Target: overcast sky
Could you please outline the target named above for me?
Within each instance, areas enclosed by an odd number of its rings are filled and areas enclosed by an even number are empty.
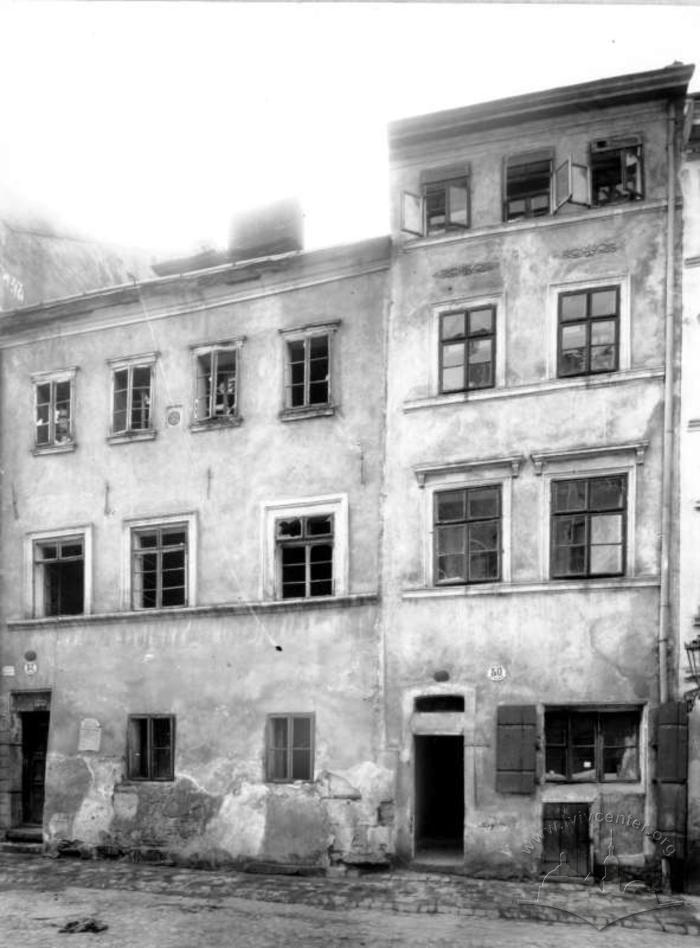
[[[692,63],[700,56],[700,7],[695,5],[525,4],[322,4],[26,2],[0,1],[0,102],[0,185],[13,194],[48,208],[70,227],[104,239],[176,254],[205,245],[224,246],[231,213],[283,196],[298,194],[305,209],[307,246],[322,246],[387,232],[386,122],[395,118],[629,72],[660,68],[676,60]],[[692,79],[691,90],[700,89],[700,77]]]

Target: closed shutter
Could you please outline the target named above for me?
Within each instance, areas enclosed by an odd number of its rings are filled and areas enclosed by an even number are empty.
[[[535,706],[499,706],[497,710],[497,741],[496,788],[498,792],[516,794],[534,794],[536,782],[537,715]]]
[[[688,752],[688,727],[686,706],[684,701],[671,701],[660,706],[658,710],[656,743],[657,747],[657,783],[658,829],[669,841],[663,845],[663,849],[668,850],[669,843],[675,849],[673,855],[677,858],[685,856],[685,850]]]

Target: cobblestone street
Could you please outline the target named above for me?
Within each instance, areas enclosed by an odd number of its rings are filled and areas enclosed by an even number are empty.
[[[178,867],[0,855],[0,944],[22,948],[52,948],[66,945],[66,936],[58,930],[72,920],[91,916],[108,926],[104,932],[75,934],[77,941],[107,948],[195,948],[220,945],[257,948],[281,945],[318,946],[467,945],[471,948],[503,945],[588,948],[597,942],[609,948],[681,947],[690,944],[686,936],[700,933],[700,900],[684,896],[681,904],[649,912],[656,901],[650,896],[625,899],[617,895],[560,887],[535,906],[521,904],[520,900],[537,901],[537,890],[525,885],[420,873],[398,872],[341,879],[253,875],[227,871],[184,870]],[[625,912],[643,912],[610,925],[610,921]],[[551,907],[569,905],[569,914]]]

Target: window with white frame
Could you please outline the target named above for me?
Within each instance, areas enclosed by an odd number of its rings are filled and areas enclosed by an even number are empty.
[[[194,605],[194,582],[196,572],[194,558],[196,547],[194,514],[125,522],[126,570],[127,581],[126,594],[128,608],[136,610],[171,608]]]
[[[126,359],[112,360],[108,361],[112,371],[112,405],[111,436],[128,436],[151,433],[153,429],[152,405],[153,401],[153,379],[156,354],[152,353]]]
[[[80,615],[90,612],[91,588],[91,530],[89,526],[28,534],[25,547],[25,565],[27,580],[26,598],[28,613],[35,618]]]
[[[223,343],[199,347],[194,350],[195,368],[195,387],[194,418],[195,424],[227,424],[239,420],[238,404],[239,396],[239,354],[241,341],[231,343]]]
[[[348,516],[346,495],[312,499],[304,501],[271,503],[263,506],[263,526],[265,542],[263,578],[263,597],[273,599],[309,599],[332,596],[346,595],[348,587]]]
[[[76,369],[70,369],[54,373],[40,373],[33,376],[35,412],[35,449],[40,452],[54,448],[72,447],[74,439],[74,388]]]

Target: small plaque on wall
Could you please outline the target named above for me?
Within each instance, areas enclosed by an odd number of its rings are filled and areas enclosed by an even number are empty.
[[[95,752],[100,750],[101,738],[101,726],[96,719],[86,718],[81,721],[79,735],[78,748],[78,752],[89,751]]]

